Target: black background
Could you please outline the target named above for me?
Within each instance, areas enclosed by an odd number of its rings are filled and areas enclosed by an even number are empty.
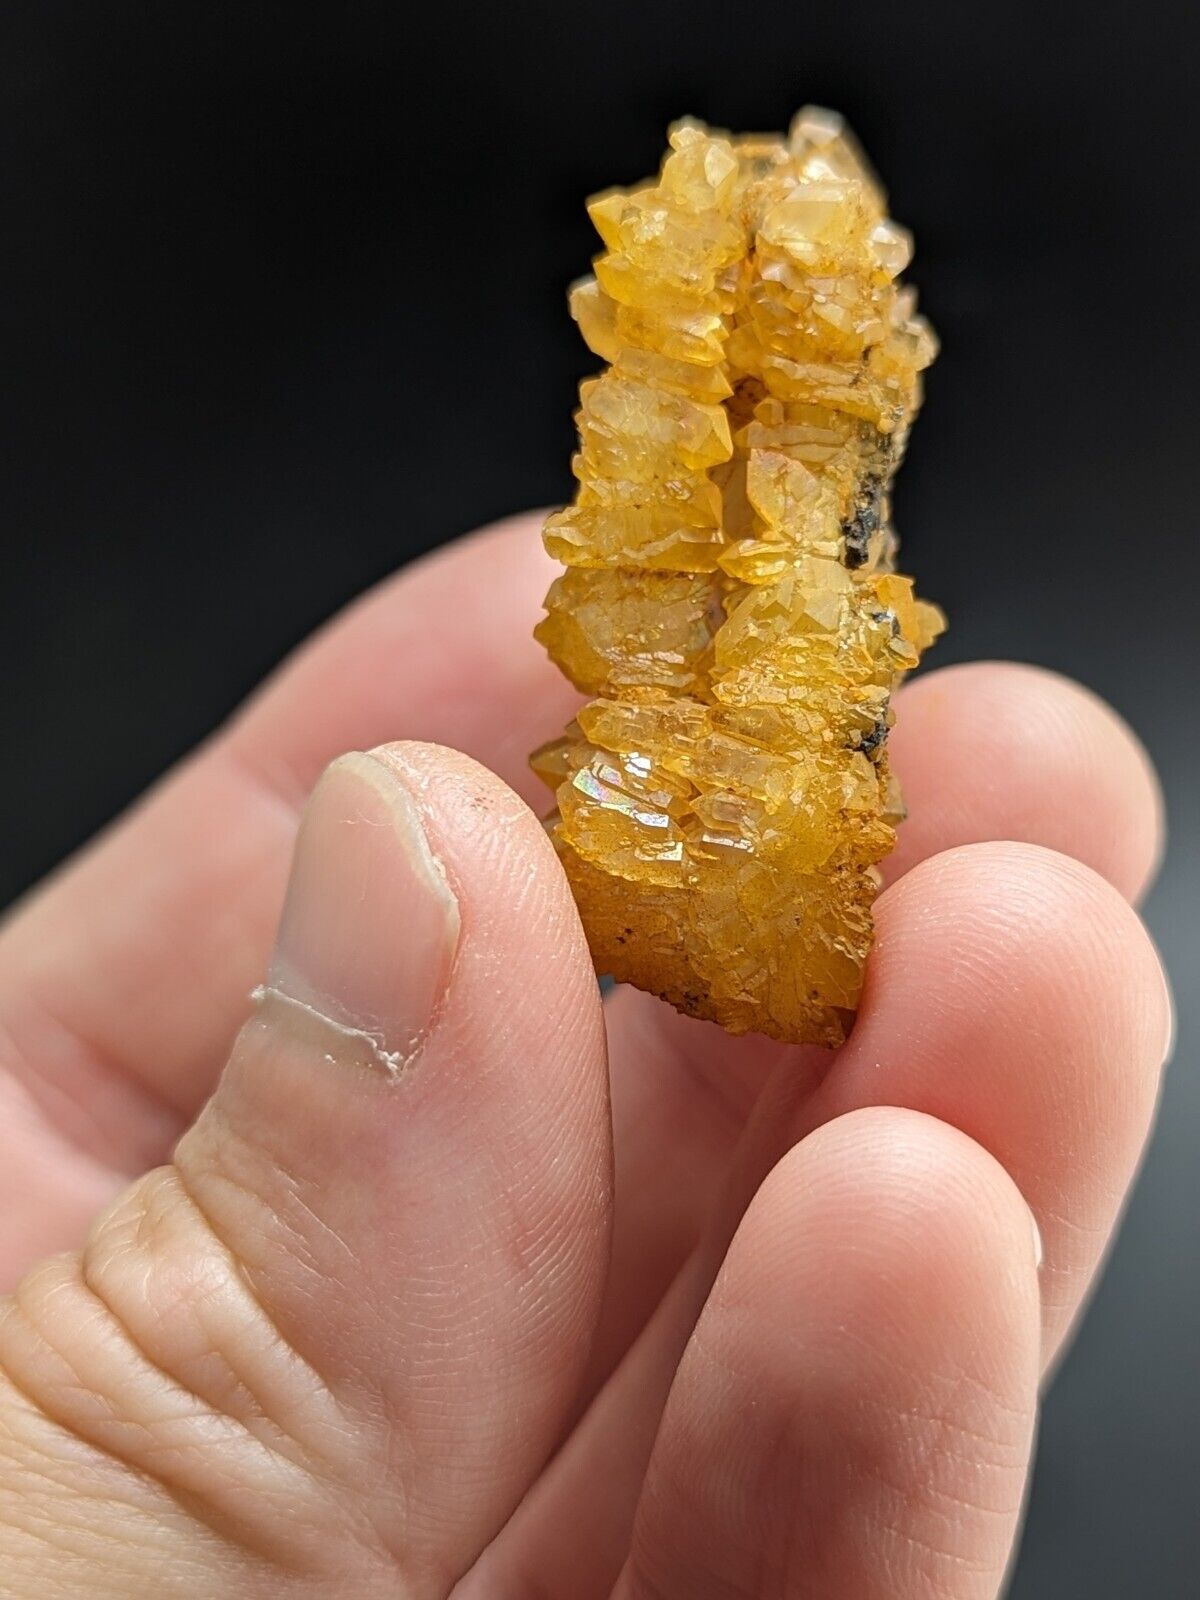
[[[573,384],[589,363],[564,313],[563,289],[592,253],[583,195],[653,168],[666,122],[685,110],[734,127],[779,127],[808,99],[845,110],[890,183],[895,213],[917,233],[916,281],[945,345],[897,498],[908,563],[953,617],[941,662],[987,654],[1040,661],[1087,680],[1121,709],[1149,744],[1168,785],[1175,850],[1148,912],[1180,992],[1181,1040],[1153,1153],[1096,1307],[1048,1402],[1030,1523],[1013,1591],[1022,1600],[1194,1595],[1200,1560],[1200,1273],[1199,1093],[1191,1061],[1200,978],[1195,473],[1199,347],[1195,41],[1186,4],[853,4],[845,0],[436,6],[405,21],[398,5],[10,3],[0,13],[0,279],[3,520],[0,903],[31,882],[207,731],[284,651],[341,602],[406,558],[490,517],[566,495]]]

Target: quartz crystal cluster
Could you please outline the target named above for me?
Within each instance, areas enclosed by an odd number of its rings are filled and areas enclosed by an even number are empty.
[[[883,193],[838,117],[812,107],[798,114],[787,137],[731,137],[686,120],[676,125],[657,180],[595,197],[588,210],[604,246],[593,275],[571,289],[571,312],[605,370],[581,385],[575,503],[547,520],[545,546],[566,570],[552,585],[536,635],[588,701],[566,732],[531,758],[557,799],[548,824],[577,899],[597,968],[736,1032],[758,1030],[788,1041],[842,1042],[859,999],[879,870],[904,811],[886,756],[892,690],[944,626],[937,608],[914,598],[911,579],[896,575],[888,489],[920,400],[920,373],[936,352],[933,336],[899,277],[911,254],[910,237],[886,217]]]

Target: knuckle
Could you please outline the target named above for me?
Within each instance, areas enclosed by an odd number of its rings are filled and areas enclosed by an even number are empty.
[[[81,1253],[52,1258],[34,1269],[0,1307],[0,1383],[10,1404],[1,1406],[26,1490],[19,1497],[29,1516],[43,1499],[78,1496],[80,1476],[92,1486],[103,1530],[130,1522],[135,1545],[142,1526],[178,1525],[183,1506],[194,1537],[208,1549],[215,1530],[226,1554],[321,1571],[330,1561],[329,1525],[354,1523],[346,1492],[353,1475],[355,1432],[333,1394],[280,1336],[235,1257],[218,1238],[174,1167],[155,1170],[130,1188],[96,1223]],[[77,1470],[64,1486],[56,1481],[65,1464]],[[114,1523],[112,1504],[124,1509]]]

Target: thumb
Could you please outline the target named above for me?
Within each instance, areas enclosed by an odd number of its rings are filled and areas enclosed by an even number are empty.
[[[538,822],[501,783],[465,758],[427,746],[399,745],[338,760],[318,783],[301,826],[277,948],[253,1018],[242,1031],[216,1093],[167,1166],[140,1180],[97,1221],[82,1251],[36,1267],[0,1311],[0,1563],[16,1596],[126,1595],[149,1583],[155,1595],[444,1595],[515,1506],[557,1438],[579,1377],[602,1285],[607,1239],[609,1160],[602,1029],[594,979],[569,893]]]

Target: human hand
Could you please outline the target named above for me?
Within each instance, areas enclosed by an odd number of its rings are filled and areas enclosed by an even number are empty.
[[[1071,683],[1027,667],[979,665],[930,673],[903,690],[892,750],[912,808],[877,908],[878,936],[856,1029],[838,1055],[734,1038],[624,989],[601,1007],[575,912],[547,839],[513,790],[538,803],[524,755],[570,717],[573,695],[527,635],[548,577],[531,520],[519,519],[416,566],[361,602],[311,643],[223,730],[89,850],[13,911],[0,933],[0,1178],[5,1286],[22,1281],[0,1310],[0,1593],[6,1597],[447,1596],[460,1600],[983,1599],[1001,1585],[1029,1469],[1038,1383],[1087,1295],[1143,1147],[1171,1027],[1160,962],[1133,909],[1160,850],[1158,788],[1138,745],[1109,710]]]

